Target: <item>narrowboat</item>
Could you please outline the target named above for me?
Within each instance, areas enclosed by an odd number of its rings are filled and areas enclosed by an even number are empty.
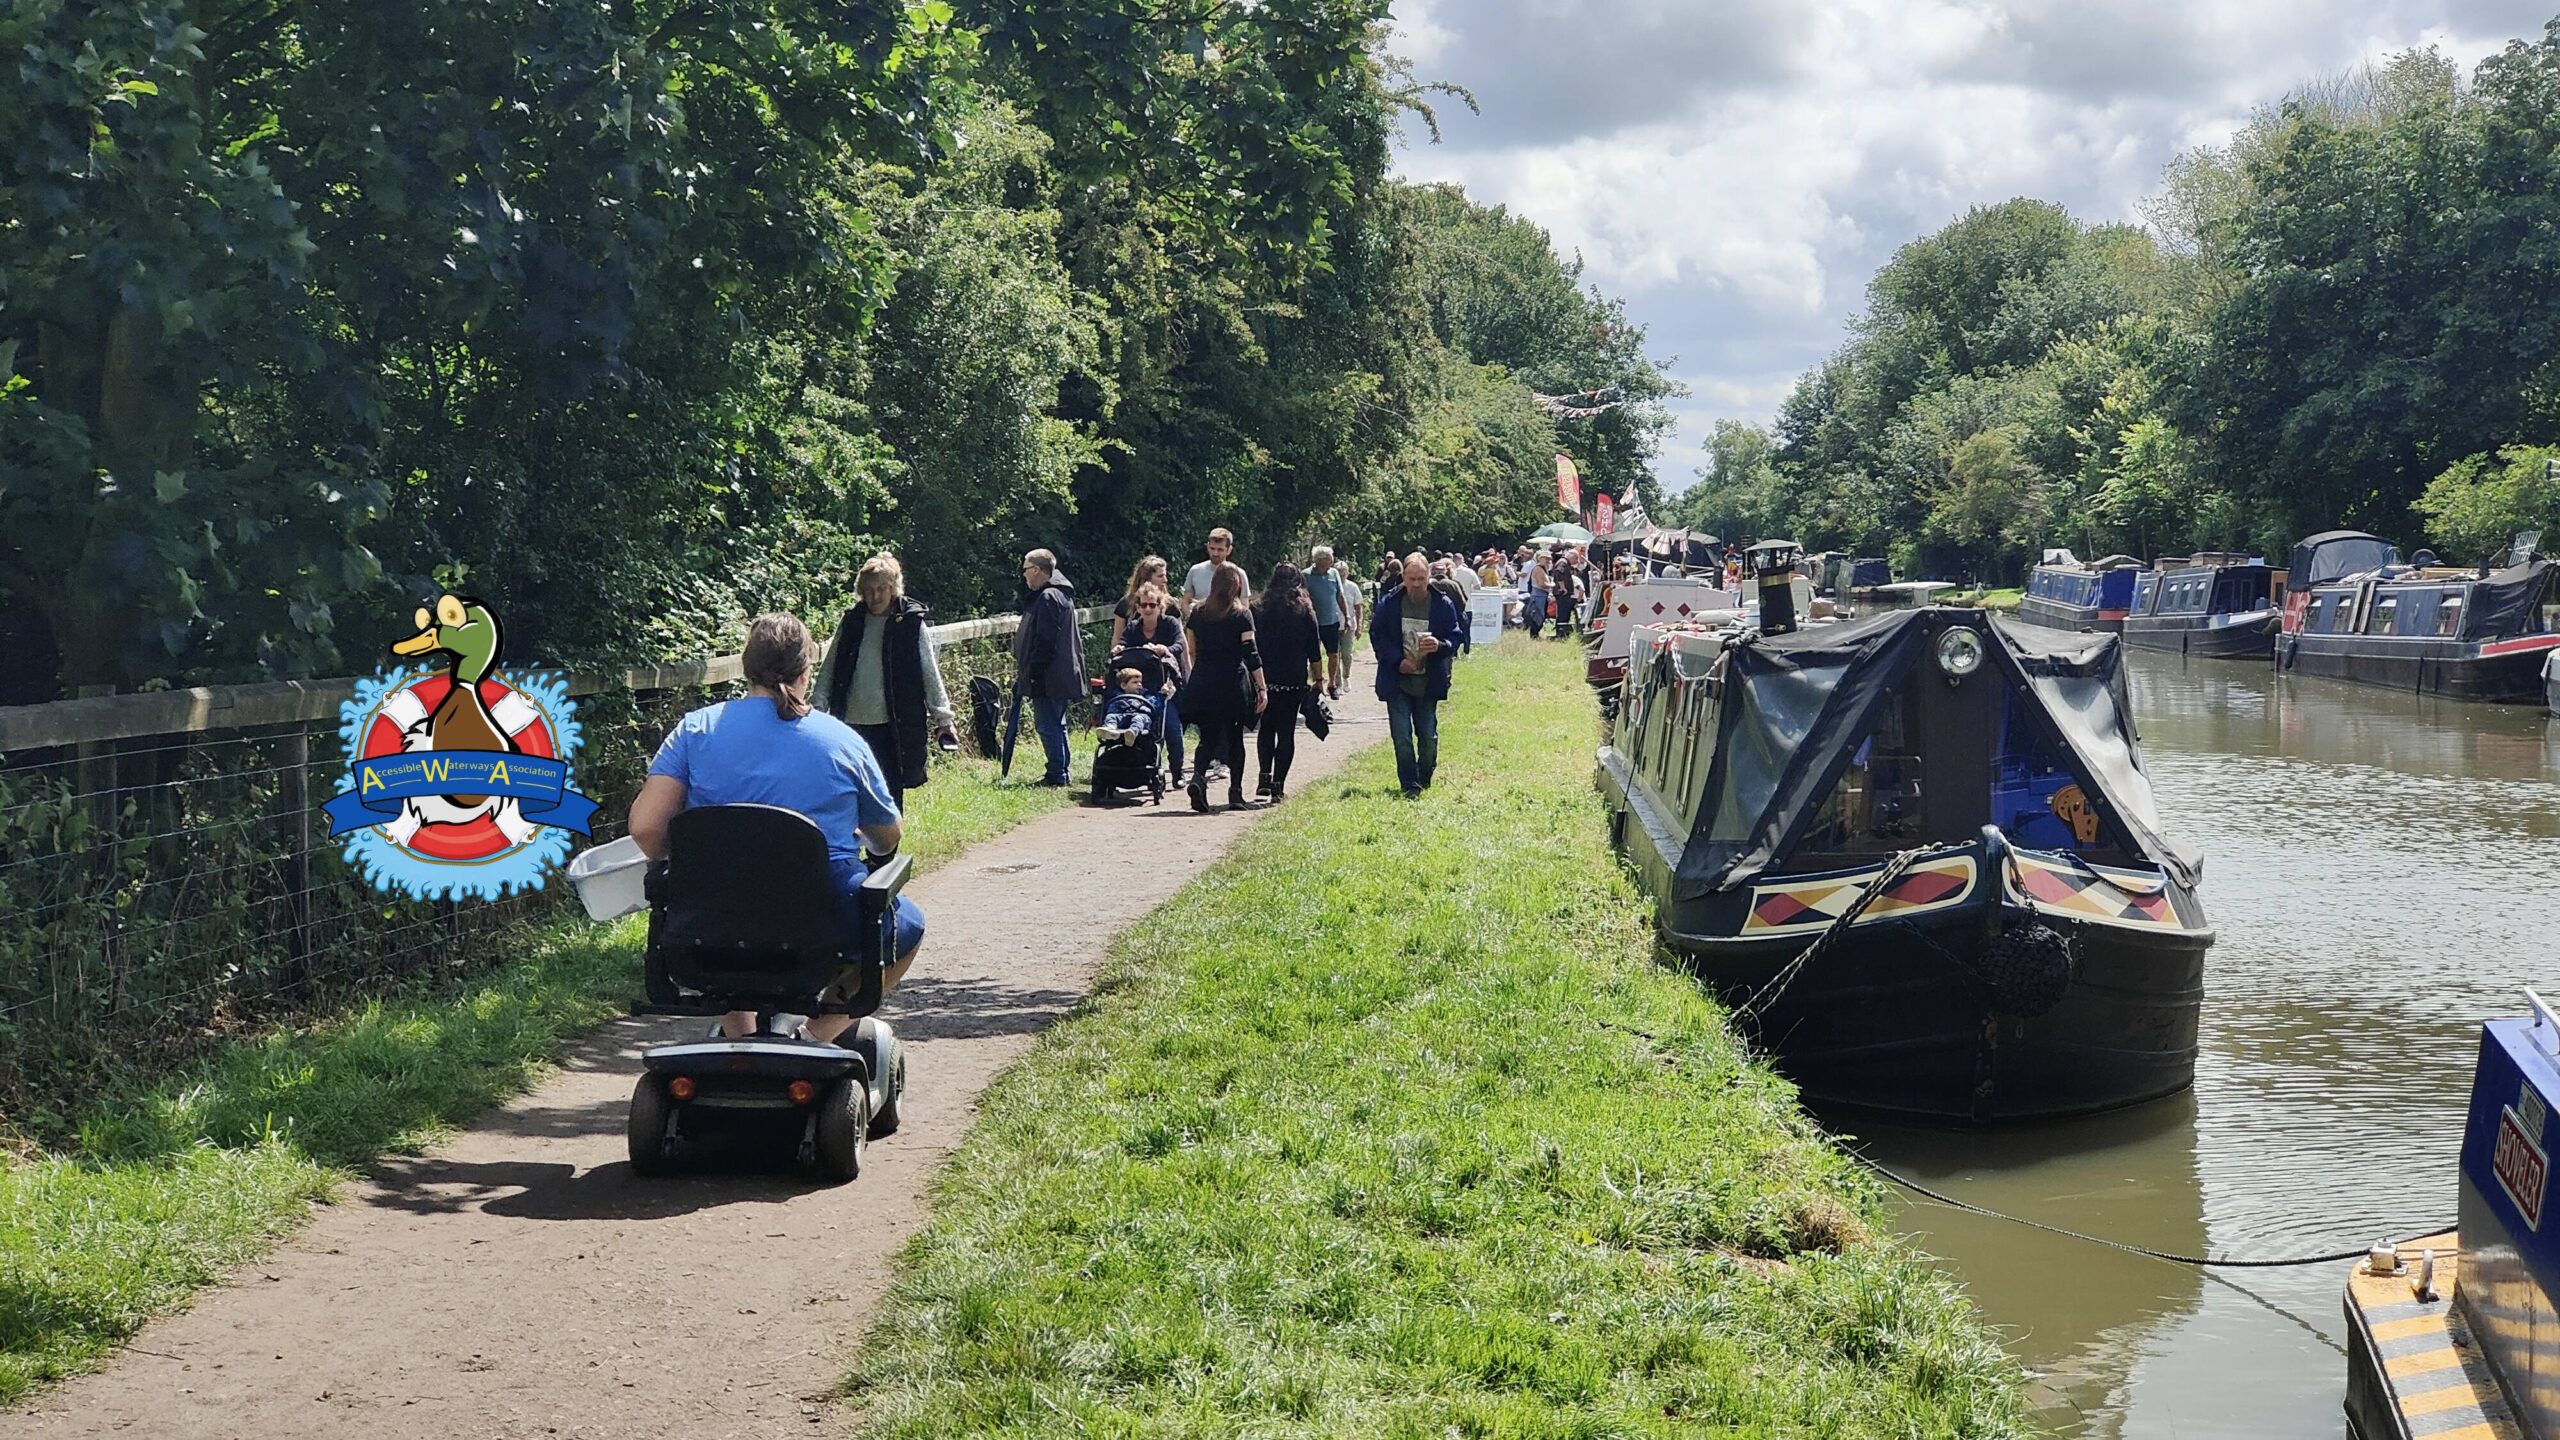
[[[2046,550],[2044,561],[2033,568],[2016,611],[2018,620],[2048,628],[2079,632],[2119,633],[2129,609],[2141,562],[2126,556],[2111,556],[2092,563],[2081,563],[2067,550]]]
[[[2201,859],[2164,836],[2132,726],[2116,636],[2064,637],[1970,608],[1930,607],[1793,630],[1786,600],[1765,597],[1761,630],[1646,625],[1635,630],[1618,722],[1598,756],[1613,840],[1654,902],[1656,928],[1813,1102],[1941,1122],[1987,1123],[2103,1111],[2183,1091],[2193,1083],[2205,953],[2215,938],[2197,894]]]
[[[2265,660],[2272,654],[2280,616],[2273,600],[2273,572],[2262,559],[2228,554],[2205,554],[2179,561],[2162,561],[2137,576],[2122,630],[2127,645],[2203,657]]]
[[[2416,564],[2405,564],[2389,543],[2362,532],[2332,531],[2308,538],[2294,549],[2275,662],[2286,671],[2471,700],[2531,703],[2545,698],[2542,668],[2560,641],[2560,588],[2554,585],[2552,562],[2533,551],[2539,535],[2520,536],[2495,565],[2445,568],[2421,551]]]
[[[1593,687],[1607,690],[1616,687],[1625,675],[1632,633],[1637,626],[1647,624],[1710,623],[1740,619],[1740,599],[1712,575],[1664,574],[1604,584],[1592,623],[1585,632],[1590,647],[1586,654],[1586,679]]]
[[[1834,556],[1827,561],[1820,586],[1821,591],[1835,596],[1843,602],[1871,599],[1878,587],[1890,585],[1894,579],[1889,561],[1881,558]]]
[[[2493,1440],[2560,1440],[2560,1228],[2541,1230],[2549,1188],[2551,1103],[2560,1093],[2560,1019],[2529,990],[2530,1017],[2488,1020],[2483,1030],[2459,1155],[2457,1230],[2400,1244],[2377,1244],[2349,1277],[2344,1305],[2349,1332],[2346,1413],[2355,1440],[2399,1440],[2462,1436]]]

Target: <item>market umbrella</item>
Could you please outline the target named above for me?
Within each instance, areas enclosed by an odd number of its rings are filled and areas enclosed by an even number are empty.
[[[1594,533],[1581,526],[1570,522],[1554,522],[1539,528],[1529,538],[1529,543],[1561,542],[1569,544],[1580,545],[1590,543]]]

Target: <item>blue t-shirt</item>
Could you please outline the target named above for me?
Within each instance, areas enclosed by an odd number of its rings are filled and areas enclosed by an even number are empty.
[[[673,779],[687,786],[686,807],[742,803],[780,806],[806,815],[824,834],[838,885],[849,893],[866,877],[857,827],[897,822],[901,816],[873,751],[850,726],[818,710],[793,721],[782,720],[770,698],[752,696],[708,706],[687,714],[662,743],[647,773]]]
[[[1319,625],[1338,625],[1342,622],[1340,578],[1337,572],[1330,570],[1311,570],[1305,573],[1304,581]]]

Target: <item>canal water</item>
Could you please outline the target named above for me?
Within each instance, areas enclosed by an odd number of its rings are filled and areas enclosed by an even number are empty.
[[[1931,1187],[1986,1207],[2166,1251],[2258,1258],[2322,1253],[2452,1225],[2455,1154],[2482,1017],[2522,1013],[2524,985],[2560,999],[2560,723],[2529,707],[2471,705],[2273,674],[2266,665],[2132,655],[2132,692],[2147,763],[2169,828],[2208,856],[2203,895],[2215,927],[2194,1094],[2095,1120],[1984,1134],[1913,1131],[1840,1121],[1862,1149]],[[1913,1200],[1901,1223],[1959,1276],[2034,1375],[2038,1419],[2057,1434],[2085,1437],[2321,1437],[2342,1435],[2344,1266],[2200,1272]]]

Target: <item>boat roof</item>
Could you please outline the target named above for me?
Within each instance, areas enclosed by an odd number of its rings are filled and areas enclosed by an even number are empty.
[[[2135,851],[2191,885],[2200,876],[2201,859],[2163,834],[2148,781],[2142,772],[2116,635],[2055,632],[1967,609],[1928,608],[1888,611],[1856,621],[1811,625],[1785,635],[1676,633],[1675,649],[1692,657],[1705,645],[1718,647],[1725,663],[1712,761],[1699,781],[1709,789],[1676,874],[1680,898],[1693,899],[1750,881],[1793,851],[1854,754],[1879,724],[1885,699],[1921,664],[1928,664],[1933,637],[1953,620],[1988,634],[1997,673],[2029,693],[2094,797]],[[1638,663],[1652,663],[1660,648],[1637,648]]]

